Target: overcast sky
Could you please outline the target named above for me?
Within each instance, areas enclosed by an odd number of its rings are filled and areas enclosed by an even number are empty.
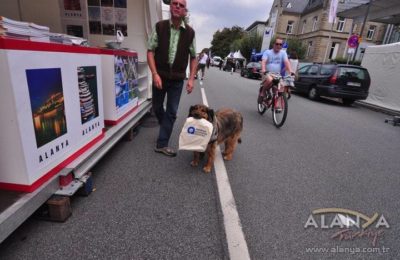
[[[196,33],[196,48],[198,53],[204,48],[210,47],[213,35],[217,30],[221,30],[225,27],[230,28],[236,25],[244,28],[245,29],[255,21],[267,21],[273,0],[187,0],[187,3],[190,14],[190,22],[194,28]],[[163,8],[169,9],[169,5]]]

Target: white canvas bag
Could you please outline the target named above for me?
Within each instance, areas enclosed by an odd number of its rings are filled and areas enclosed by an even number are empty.
[[[205,151],[210,140],[213,132],[213,124],[205,119],[196,119],[192,117],[188,117],[183,127],[179,137],[179,150],[184,150],[201,152]]]

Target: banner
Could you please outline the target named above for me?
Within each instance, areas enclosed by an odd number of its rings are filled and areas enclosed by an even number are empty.
[[[329,23],[333,23],[335,20],[337,11],[338,1],[339,0],[331,0],[331,3],[329,13],[329,17],[328,21]]]

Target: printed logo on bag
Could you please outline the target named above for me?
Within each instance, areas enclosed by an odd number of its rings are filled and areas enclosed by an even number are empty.
[[[187,132],[190,134],[194,134],[195,130],[195,128],[193,127],[188,127]]]
[[[188,127],[187,131],[190,135],[191,134],[203,137],[207,136],[207,131],[204,131],[206,130],[200,128],[196,128],[192,126],[191,126],[189,127]]]

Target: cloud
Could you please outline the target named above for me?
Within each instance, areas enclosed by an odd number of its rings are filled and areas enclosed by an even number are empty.
[[[204,48],[210,47],[213,33],[210,32],[217,31],[218,29],[218,18],[210,14],[203,13],[191,12],[191,14],[189,18],[191,24],[195,30],[196,34],[196,46],[197,52],[199,52]]]
[[[267,21],[273,0],[187,0],[188,7],[190,15],[190,20],[196,32],[196,43],[198,52],[205,48],[210,47],[213,34],[218,30],[235,26],[246,28],[256,21]]]
[[[259,6],[265,5],[271,1],[265,0],[231,0],[232,5],[235,6],[248,9],[256,9],[261,7]]]
[[[211,14],[209,14],[198,12],[200,13],[195,12],[191,12],[189,19],[194,28],[203,28],[211,24],[215,24],[217,23],[216,19],[217,20],[215,16]]]

